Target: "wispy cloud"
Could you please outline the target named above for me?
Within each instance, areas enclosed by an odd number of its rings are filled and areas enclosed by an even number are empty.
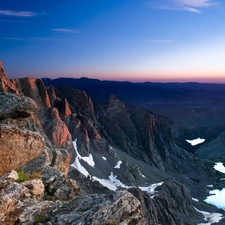
[[[63,40],[58,38],[53,38],[39,37],[32,37],[31,40],[44,41],[56,41]]]
[[[4,10],[0,10],[0,15],[7,16],[22,17],[33,17],[37,15],[37,13],[29,11],[20,11]]]
[[[64,33],[79,33],[79,31],[75,29],[71,29],[61,28],[56,28],[54,29],[50,29],[53,31]]]
[[[26,39],[21,38],[7,37],[3,39],[11,40],[20,41],[22,41]]]
[[[179,8],[182,10],[191,12],[196,13],[201,13],[201,11],[199,9],[191,7],[181,7],[183,8]]]
[[[151,6],[155,8],[167,10],[178,10],[187,11],[195,13],[201,13],[203,8],[209,8],[217,5],[220,4],[220,3],[213,0],[163,0],[159,1],[151,3]]]
[[[0,39],[2,40],[6,40],[17,41],[24,41],[27,39],[15,37],[1,37]]]
[[[5,40],[18,41],[59,41],[63,39],[56,38],[40,37],[29,37],[25,38],[13,37],[0,37],[1,40]]]
[[[167,43],[174,42],[174,40],[166,39],[144,39],[143,41],[147,42],[156,43]]]
[[[16,20],[6,20],[2,19],[4,20],[0,19],[0,22],[5,22],[3,23],[7,22],[12,23],[16,23],[25,22],[25,21],[14,19]]]

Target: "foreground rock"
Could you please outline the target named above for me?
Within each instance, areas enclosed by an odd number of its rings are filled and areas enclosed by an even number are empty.
[[[30,116],[37,110],[37,106],[35,102],[30,98],[26,97],[22,96],[24,97],[18,95],[5,92],[1,92],[0,95],[0,106],[1,104],[0,111],[0,119],[12,118],[15,119],[22,118],[26,118]]]
[[[26,208],[28,206],[32,204],[36,201],[42,199],[42,198],[44,194],[44,186],[41,180],[39,179],[35,179],[31,180],[21,183],[20,184],[15,182],[18,178],[17,172],[13,171],[12,172],[4,175],[5,176],[0,177],[0,224],[5,225],[13,225],[18,219],[21,214]]]
[[[46,215],[46,223],[48,220],[52,224],[64,224],[62,225],[77,224],[83,225],[90,224],[122,224],[126,225],[131,224],[142,225],[146,225],[147,223],[141,210],[141,205],[139,201],[130,193],[126,191],[118,191],[113,194],[105,195],[94,195],[74,198],[72,201],[64,203],[58,206],[55,210],[50,213]]]
[[[160,224],[165,225],[169,224],[170,225],[194,225],[204,217],[194,209],[192,205],[192,200],[191,195],[188,189],[182,184],[178,182],[174,181],[167,181],[160,186],[156,188],[155,196],[150,198],[148,194],[144,192],[137,188],[133,188],[129,189],[132,194],[140,200],[142,206],[142,210],[148,222],[148,225],[156,225]]]
[[[29,131],[18,129],[20,128],[13,126],[0,124],[0,144],[1,148],[0,155],[0,175],[4,175],[2,174],[9,172],[13,169],[17,169],[23,166],[28,162],[38,156],[44,149],[44,138],[37,133]]]

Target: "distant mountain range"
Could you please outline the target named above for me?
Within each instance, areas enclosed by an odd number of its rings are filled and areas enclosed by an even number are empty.
[[[42,78],[46,86],[53,85],[54,87],[67,86],[71,86],[76,89],[83,90],[92,98],[93,102],[107,102],[111,94],[116,95],[119,99],[124,101],[128,104],[139,106],[152,111],[171,118],[179,125],[190,127],[205,127],[225,124],[223,117],[225,110],[225,84],[195,83],[197,82],[183,83],[154,83],[148,82],[140,83],[109,81],[101,81],[96,79],[82,78],[77,79],[75,78],[58,78],[56,79]]]

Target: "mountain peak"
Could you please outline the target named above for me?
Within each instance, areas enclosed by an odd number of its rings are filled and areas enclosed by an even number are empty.
[[[117,95],[111,94],[110,97],[109,101],[110,99],[110,101],[113,100],[120,100],[115,96]]]
[[[6,74],[4,70],[2,62],[0,60],[0,91],[3,92],[9,92],[18,94],[19,93],[17,89],[12,82],[8,79]]]

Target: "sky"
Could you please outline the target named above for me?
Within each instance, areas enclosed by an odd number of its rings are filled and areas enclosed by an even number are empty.
[[[125,80],[139,82],[145,81],[178,82],[194,81],[203,82],[225,83],[225,3],[221,0],[62,0],[38,0],[34,1],[28,0],[0,0],[0,59],[9,78],[16,78],[32,76],[37,78],[48,77],[52,78],[63,77],[72,77],[76,78],[83,77],[95,78],[103,80]]]

